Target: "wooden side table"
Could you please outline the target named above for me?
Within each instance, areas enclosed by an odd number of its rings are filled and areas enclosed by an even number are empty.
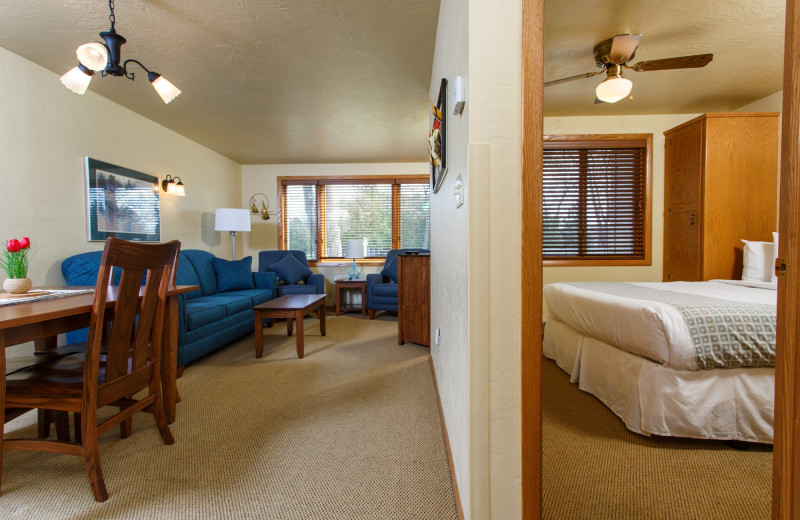
[[[341,279],[335,281],[336,288],[335,292],[336,314],[338,317],[342,312],[355,311],[361,311],[363,317],[366,315],[366,279]],[[361,303],[360,307],[354,306],[343,307],[343,292],[348,289],[360,289],[361,293]]]

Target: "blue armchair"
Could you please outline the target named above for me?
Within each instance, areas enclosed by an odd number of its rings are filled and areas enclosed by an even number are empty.
[[[379,273],[371,273],[366,276],[366,305],[370,319],[374,319],[375,315],[375,311],[379,310],[393,312],[397,312],[398,306],[397,263],[397,255],[410,251],[422,253],[430,253],[428,249],[411,248],[390,250],[387,254],[383,270]]]
[[[273,250],[259,252],[258,272],[273,272],[278,276],[277,296],[293,294],[325,294],[324,285],[324,275],[310,271],[305,253],[299,250]],[[290,256],[294,258],[286,258]]]

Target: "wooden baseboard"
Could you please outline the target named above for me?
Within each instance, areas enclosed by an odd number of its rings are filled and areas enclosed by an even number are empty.
[[[432,356],[428,355],[431,368],[434,386],[437,402],[443,433],[453,488],[457,512],[459,520],[464,520],[464,515],[454,466],[452,453],[447,429],[439,392],[435,369],[433,362]]]

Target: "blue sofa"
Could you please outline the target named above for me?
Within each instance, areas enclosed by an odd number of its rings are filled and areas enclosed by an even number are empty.
[[[403,248],[405,249],[390,250],[387,254],[383,270],[379,273],[371,273],[366,275],[366,307],[368,311],[370,319],[374,319],[375,315],[375,311],[381,310],[391,312],[397,312],[398,308],[398,286],[396,282],[397,270],[396,264],[397,260],[397,255],[410,251],[421,253],[429,253],[430,251],[426,249],[414,248]],[[391,272],[392,276],[386,276]]]
[[[198,285],[201,289],[179,295],[178,358],[178,366],[182,366],[237,339],[253,332],[253,306],[275,298],[277,278],[273,273],[252,273],[255,288],[218,292],[217,279],[213,261],[215,257],[210,253],[200,250],[186,250],[180,252],[176,280],[176,285]],[[61,265],[62,273],[68,285],[95,285],[102,251],[79,254],[65,259]],[[84,330],[67,333],[67,343],[85,342],[88,331]]]
[[[320,273],[312,273],[308,267],[308,262],[305,252],[300,250],[272,250],[268,251],[260,251],[259,258],[258,272],[267,272],[278,275],[269,270],[271,266],[283,260],[286,256],[291,255],[295,257],[305,268],[309,272],[297,283],[288,283],[278,278],[277,287],[277,295],[280,296],[291,294],[325,294],[324,285],[324,275]]]

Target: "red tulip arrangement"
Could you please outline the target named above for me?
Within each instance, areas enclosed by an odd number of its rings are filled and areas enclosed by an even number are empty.
[[[30,249],[30,241],[29,237],[23,237],[20,239],[11,239],[6,242],[3,254],[0,257],[0,265],[6,272],[9,278],[27,278]]]

